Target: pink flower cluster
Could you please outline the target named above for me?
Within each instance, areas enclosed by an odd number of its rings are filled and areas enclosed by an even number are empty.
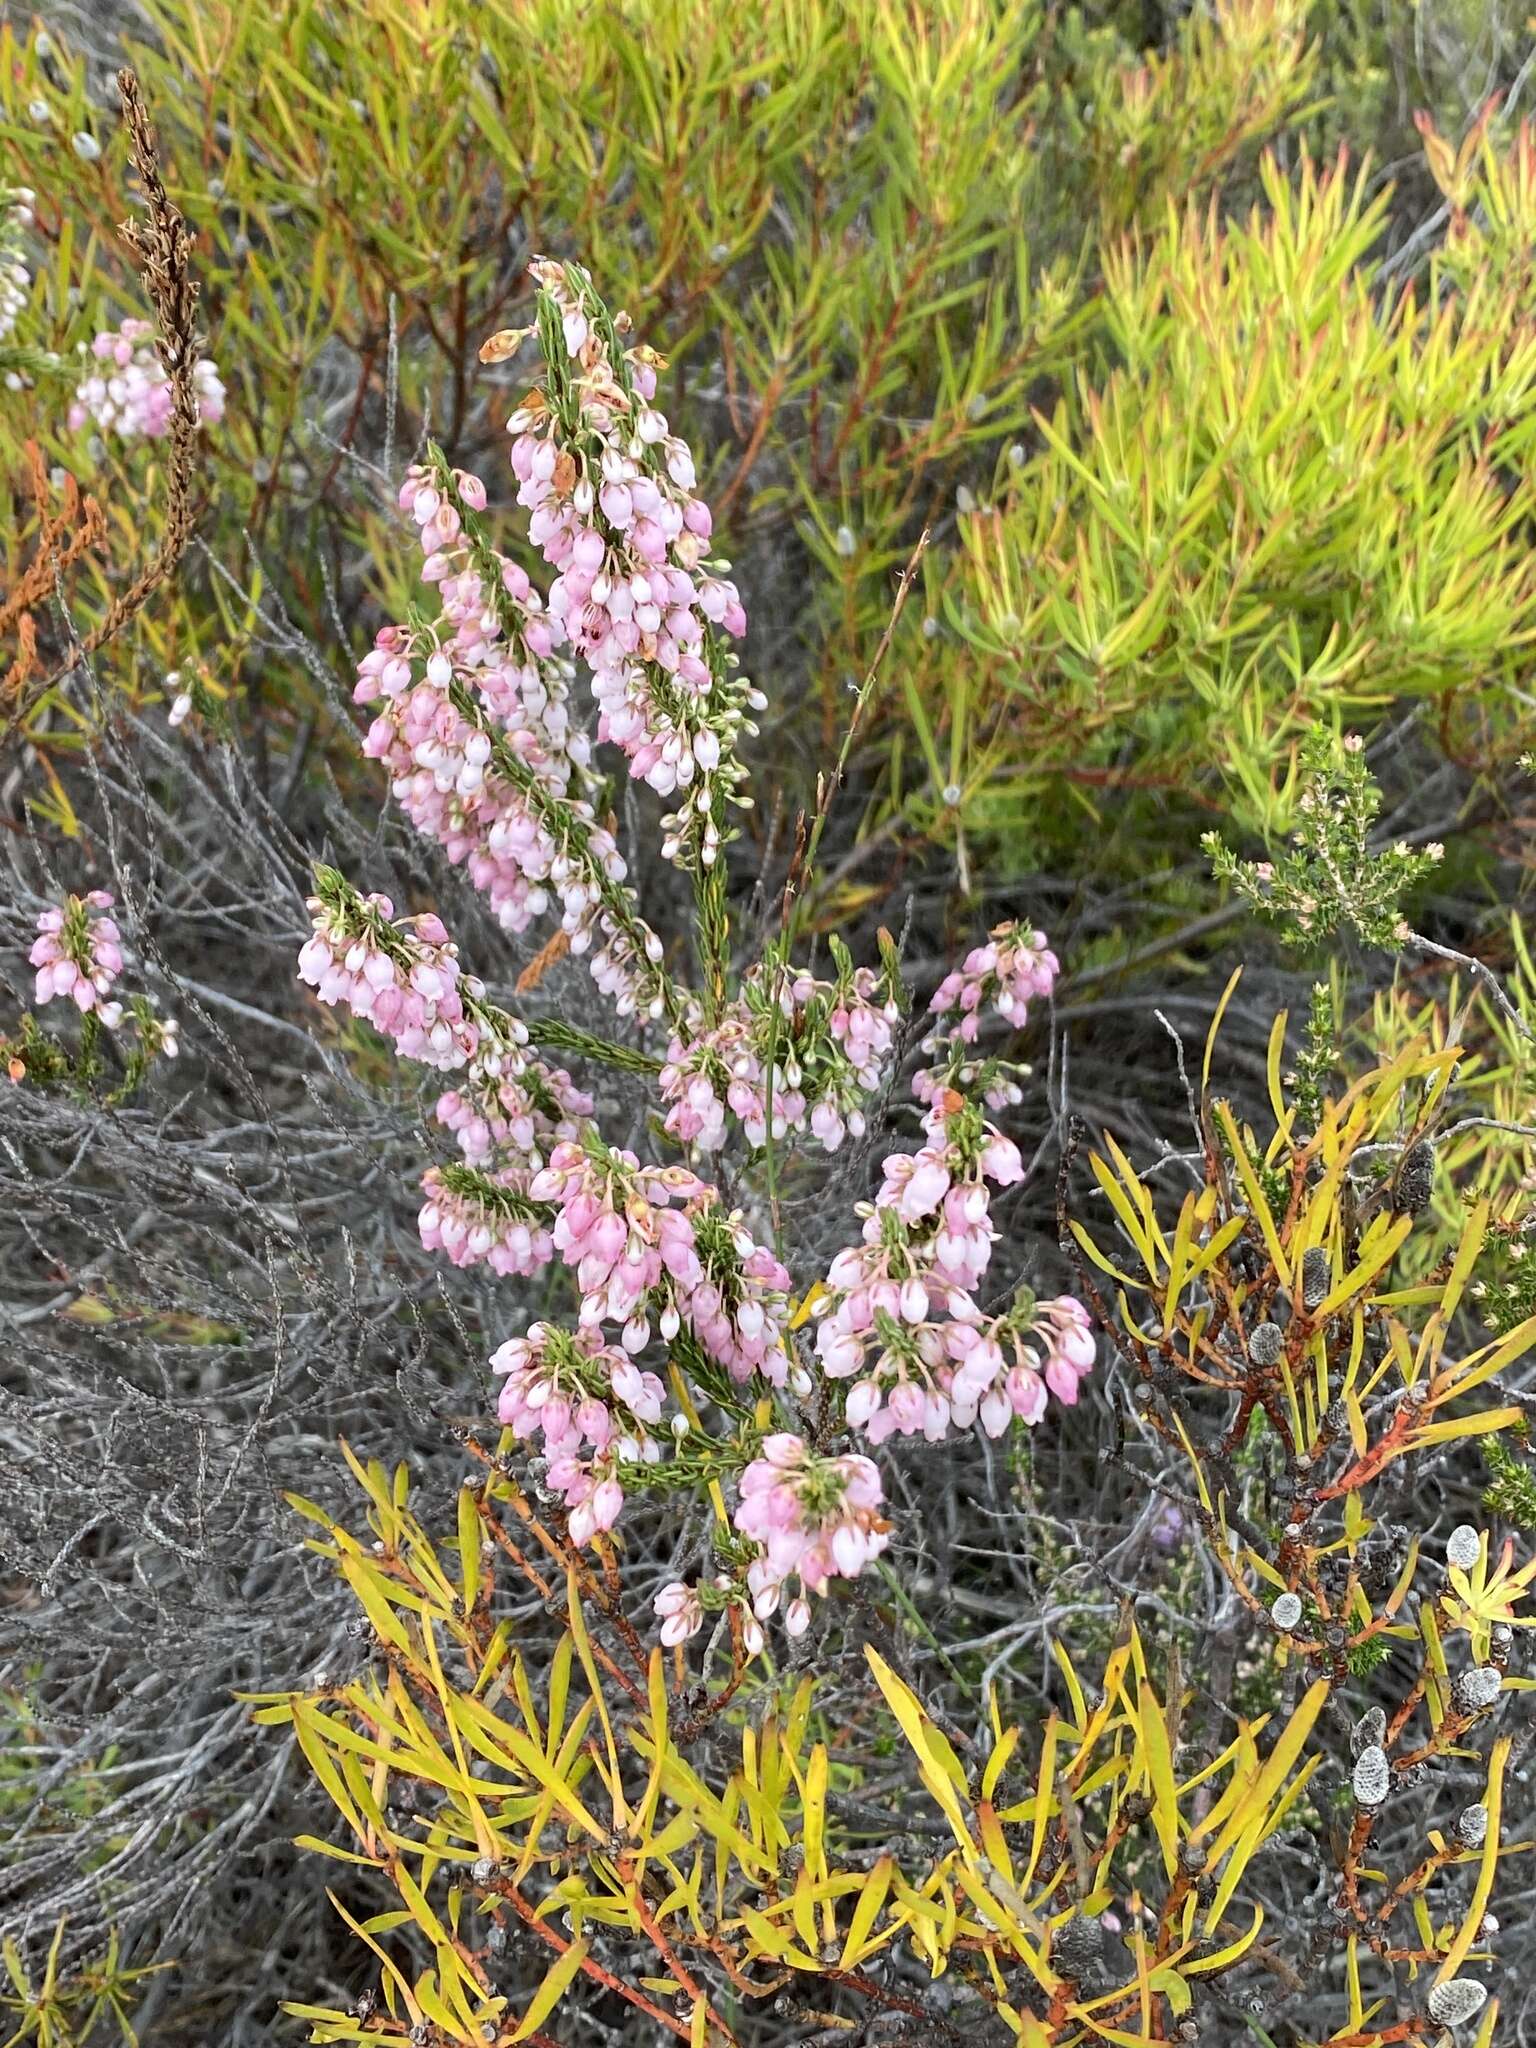
[[[832,1577],[854,1578],[888,1546],[888,1525],[880,1512],[884,1495],[878,1470],[870,1460],[859,1455],[819,1456],[797,1435],[783,1431],[765,1438],[760,1456],[742,1474],[734,1523],[740,1533],[762,1546],[762,1554],[747,1570],[756,1615],[762,1620],[777,1609],[785,1587],[798,1578],[803,1591],[789,1600],[784,1623],[792,1636],[802,1633],[811,1618],[806,1594],[824,1594]]]
[[[866,1130],[866,1102],[886,1082],[899,1045],[901,966],[883,935],[881,971],[860,967],[834,934],[826,976],[790,964],[786,939],[727,991],[728,936],[718,863],[728,806],[744,802],[736,745],[760,700],[726,645],[746,624],[726,563],[710,560],[711,522],[689,452],[655,405],[657,357],[622,341],[584,271],[541,259],[532,264],[544,381],[508,422],[517,494],[554,581],[546,601],[485,535],[485,485],[432,450],[400,490],[438,610],[386,627],[360,665],[354,698],[372,709],[366,745],[414,826],[445,849],[515,934],[549,911],[623,1015],[666,1020],[670,1042],[655,1078],[669,1136],[699,1154],[724,1147],[733,1117],[748,1148],[808,1137],[829,1153]],[[791,1636],[808,1626],[811,1600],[878,1559],[889,1541],[879,1472],[867,1456],[825,1450],[787,1429],[756,1442],[761,1413],[817,1391],[790,1335],[790,1274],[712,1179],[607,1144],[571,1076],[532,1057],[527,1028],[489,1003],[435,915],[406,918],[322,868],[299,970],[326,1003],[343,1003],[385,1032],[403,1054],[453,1077],[436,1106],[462,1157],[425,1174],[419,1224],[423,1242],[456,1264],[530,1276],[558,1258],[575,1277],[575,1327],[540,1321],[496,1351],[502,1423],[541,1452],[578,1544],[612,1529],[635,1488],[690,1485],[745,1463],[723,1575],[664,1587],[655,1602],[664,1642],[678,1646],[722,1610],[750,1655],[781,1604]],[[1080,1303],[1017,1291],[1006,1310],[980,1298],[996,1239],[991,1198],[1025,1174],[1018,1148],[994,1120],[1020,1098],[1011,1068],[974,1050],[988,1010],[1017,1028],[1058,972],[1043,934],[1010,923],[997,928],[932,997],[927,1068],[914,1078],[923,1142],[884,1159],[879,1194],[860,1206],[861,1241],[837,1253],[820,1294],[815,1349],[827,1380],[846,1382],[845,1420],[870,1440],[1038,1421],[1050,1397],[1070,1404],[1094,1362],[1093,1334]],[[663,855],[692,870],[708,996],[681,987],[629,884],[586,739],[571,717],[574,658],[591,665],[598,731],[676,811],[663,821]],[[654,1341],[715,1416],[675,1415],[673,1461],[663,1473],[665,1384],[639,1363]],[[641,1074],[656,1063],[565,1022],[544,1035]],[[525,338],[507,334],[481,352],[494,361]]]
[[[839,1252],[829,1268],[826,1292],[818,1302],[817,1349],[823,1368],[833,1379],[851,1379],[845,1417],[877,1444],[893,1434],[923,1434],[930,1442],[980,1421],[987,1434],[999,1437],[1016,1417],[1032,1426],[1041,1418],[1048,1390],[1067,1403],[1075,1402],[1079,1378],[1093,1368],[1094,1344],[1086,1311],[1070,1296],[1039,1304],[1023,1289],[1008,1312],[988,1320],[974,1299],[991,1259],[990,1187],[1006,1187],[1022,1178],[1022,1162],[1014,1142],[985,1122],[975,1104],[947,1086],[930,1088],[923,1147],[886,1157],[877,1201],[862,1205],[862,1243]]]
[[[417,1218],[423,1248],[443,1252],[453,1265],[463,1268],[483,1261],[499,1276],[531,1276],[555,1256],[547,1211],[528,1198],[529,1171],[509,1165],[487,1175],[468,1168],[430,1168],[423,1177],[422,1187],[427,1198]]]
[[[806,1129],[828,1153],[835,1152],[848,1134],[862,1135],[865,1125],[862,1103],[881,1082],[892,1049],[899,1010],[882,976],[867,968],[854,968],[844,955],[836,981],[820,981],[804,969],[755,973],[715,1025],[706,1028],[695,1016],[690,1032],[674,1034],[657,1086],[668,1109],[664,1127],[683,1144],[711,1151],[726,1142],[728,1110],[738,1119],[750,1145],[763,1147],[771,1130],[775,1143]]]
[[[115,901],[111,892],[97,888],[83,897],[70,896],[62,908],[49,908],[39,915],[29,960],[36,969],[35,1000],[40,1007],[57,998],[70,997],[82,1013],[93,1013],[107,1029],[115,1029],[122,1021],[124,1005],[111,994],[124,965],[119,927],[110,914]]]
[[[663,949],[632,906],[621,926],[604,900],[624,884],[626,867],[610,832],[595,819],[587,737],[571,727],[568,703],[571,667],[553,654],[562,630],[545,615],[523,569],[467,535],[461,505],[471,514],[485,504],[484,484],[466,472],[439,472],[417,467],[407,476],[399,501],[418,523],[425,555],[422,578],[440,589],[441,615],[431,628],[385,626],[360,665],[354,700],[377,708],[363,750],[390,770],[392,793],[418,830],[438,841],[487,897],[504,928],[518,933],[556,904],[574,953],[587,954],[594,977],[622,1013],[660,1013],[654,971]]]
[[[392,1039],[401,1055],[442,1071],[464,1067],[482,1051],[483,1026],[473,1013],[474,1000],[483,994],[483,986],[471,978],[462,982],[456,947],[434,912],[396,922],[392,900],[380,893],[361,898],[351,891],[308,899],[314,930],[299,954],[299,975],[328,1007],[341,1003]]]
[[[751,1590],[727,1573],[719,1573],[709,1582],[693,1586],[673,1580],[658,1592],[652,1606],[662,1625],[659,1632],[661,1642],[669,1647],[683,1644],[702,1628],[709,1610],[734,1610],[739,1616],[742,1647],[748,1659],[760,1655],[765,1645],[765,1633],[754,1609]],[[803,1607],[807,1623],[810,1612],[803,1602],[792,1603],[798,1625]]]
[[[489,1072],[473,1061],[459,1085],[440,1096],[435,1108],[438,1122],[454,1133],[467,1165],[429,1169],[422,1181],[427,1199],[418,1217],[422,1243],[428,1250],[443,1250],[454,1264],[462,1266],[485,1260],[497,1274],[532,1275],[554,1258],[550,1208],[531,1199],[531,1184],[556,1144],[579,1139],[594,1105],[564,1071],[518,1051]]]
[[[516,410],[508,422],[519,501],[531,512],[530,537],[556,572],[548,606],[593,670],[593,690],[600,709],[599,737],[623,748],[635,776],[682,803],[667,825],[667,856],[713,864],[720,844],[719,810],[741,778],[733,753],[748,709],[762,709],[762,696],[734,679],[713,634],[742,635],[746,620],[735,586],[705,562],[713,524],[708,507],[697,495],[692,454],[654,405],[657,359],[646,349],[615,352],[625,315],[609,325],[583,271],[539,258],[529,268],[539,288],[548,385]]]
[[[320,869],[320,893],[309,901],[315,930],[299,956],[300,974],[327,1004],[343,1003],[392,1038],[400,1054],[440,1071],[454,1071],[462,1078],[436,1102],[437,1120],[455,1134],[466,1165],[430,1169],[422,1181],[426,1198],[418,1218],[423,1244],[461,1266],[483,1261],[499,1274],[532,1274],[553,1257],[552,1211],[533,1194],[532,1183],[555,1148],[581,1137],[594,1105],[563,1069],[548,1066],[528,1052],[526,1026],[486,1001],[482,983],[461,973],[457,950],[435,914],[397,921],[391,900],[381,895],[362,897],[331,869]]]
[[[153,329],[149,322],[126,318],[117,329],[97,333],[88,353],[102,367],[87,374],[80,382],[68,414],[69,428],[75,432],[90,421],[102,433],[114,433],[125,439],[166,437],[170,430],[173,407],[172,385],[153,344]],[[212,361],[204,357],[193,368],[198,417],[202,425],[217,423],[225,413],[226,390]]]
[[[569,1513],[569,1536],[580,1546],[613,1527],[624,1505],[624,1468],[658,1462],[663,1452],[650,1429],[661,1420],[666,1392],[658,1376],[641,1370],[626,1352],[607,1345],[596,1328],[584,1325],[573,1335],[552,1324],[534,1323],[524,1337],[503,1344],[491,1360],[492,1371],[506,1376],[499,1400],[499,1420],[524,1441],[541,1437],[548,1462],[547,1482],[562,1498]]]
[[[1030,998],[1049,995],[1060,965],[1044,934],[1010,922],[996,928],[985,944],[970,951],[961,967],[946,976],[932,998],[930,1012],[946,1021],[939,1031],[951,1030],[964,1045],[975,1043],[985,1007],[991,1007],[1015,1030],[1024,1026]]]
[[[593,1099],[576,1086],[567,1072],[528,1056],[492,1075],[473,1070],[461,1085],[438,1097],[436,1120],[454,1134],[465,1160],[476,1167],[499,1155],[512,1154],[519,1165],[535,1170],[543,1166],[555,1144],[578,1139],[593,1111]]]
[[[666,1646],[677,1646],[688,1640],[704,1626],[705,1610],[698,1590],[680,1581],[673,1581],[662,1588],[653,1602],[654,1612],[661,1621],[660,1640]],[[752,1653],[761,1648],[762,1636],[758,1628],[757,1644]],[[731,1582],[727,1577],[723,1582],[727,1588]]]
[[[651,1339],[653,1314],[665,1341],[687,1327],[710,1356],[740,1382],[758,1372],[775,1384],[783,1384],[790,1369],[784,1338],[789,1275],[773,1255],[755,1244],[739,1215],[723,1216],[716,1207],[716,1191],[684,1168],[643,1166],[632,1152],[610,1149],[590,1133],[584,1143],[560,1143],[528,1187],[533,1200],[555,1205],[554,1246],[577,1275],[582,1328],[618,1323],[624,1350],[637,1355]]]
[[[707,1354],[725,1368],[733,1382],[745,1385],[756,1373],[775,1386],[797,1385],[800,1392],[810,1391],[802,1370],[791,1366],[785,1335],[790,1275],[773,1252],[755,1242],[740,1211],[723,1212],[713,1189],[707,1185],[685,1206],[703,1276],[679,1301],[679,1311]]]

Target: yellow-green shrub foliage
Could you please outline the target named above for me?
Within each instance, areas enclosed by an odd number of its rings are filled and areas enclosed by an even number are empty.
[[[1010,816],[1059,773],[1097,783],[1115,758],[1129,787],[1228,777],[1258,822],[1274,821],[1270,780],[1310,720],[1422,695],[1448,745],[1472,751],[1520,724],[1536,610],[1536,573],[1528,543],[1536,414],[1536,336],[1528,251],[1536,213],[1528,134],[1509,154],[1475,157],[1448,246],[1419,285],[1389,286],[1377,255],[1388,195],[1343,161],[1322,172],[1305,160],[1295,178],[1266,158],[1263,202],[1244,220],[1226,220],[1195,202],[1106,254],[1101,326],[1111,367],[1083,366],[1060,401],[1036,415],[1037,441],[1001,470],[992,502],[960,518],[961,552],[931,570],[944,628],[927,642],[930,673],[986,738],[971,756],[981,815]]]
[[[928,522],[942,547],[956,487],[1027,427],[1030,401],[1070,360],[1098,238],[1183,190],[1206,190],[1304,98],[1311,73],[1300,0],[1226,0],[1189,18],[1168,53],[1143,64],[1129,36],[1034,0],[780,0],[746,11],[703,0],[278,0],[148,0],[149,36],[128,45],[158,129],[171,192],[191,223],[211,349],[231,392],[226,420],[205,438],[202,537],[244,586],[276,589],[291,618],[332,640],[326,581],[355,606],[360,541],[389,569],[394,541],[367,519],[351,448],[392,468],[427,419],[452,459],[476,464],[515,397],[475,365],[478,341],[518,317],[529,250],[578,257],[675,361],[673,419],[707,464],[705,487],[727,540],[777,564],[785,598],[757,664],[766,688],[798,701],[809,669],[836,724],[845,674],[865,663],[887,615],[889,574]],[[79,341],[145,306],[114,233],[130,204],[126,151],[115,115],[87,98],[84,54],[0,28],[0,167],[39,196],[30,341],[61,356],[0,418],[6,585],[15,583],[37,517],[20,450],[29,432],[103,498],[110,535],[72,581],[82,624],[143,560],[163,482],[154,446],[88,457],[83,436],[60,433]],[[195,563],[112,664],[114,684],[153,693],[168,670],[271,698],[315,687],[293,652],[252,654],[256,613]]]
[[[89,2043],[114,2038],[132,2048],[140,2041],[131,2017],[141,1981],[169,1963],[127,1968],[120,1963],[118,1936],[112,1934],[103,1953],[68,1972],[59,1967],[66,1923],[60,1920],[40,1970],[29,1972],[19,1948],[8,1935],[0,1944],[0,2012],[9,2031],[6,2048],[86,2048]]]
[[[1184,2041],[1271,1977],[1310,1994],[1299,2040],[1352,2048],[1435,2042],[1446,2010],[1480,2012],[1480,2048],[1495,2040],[1498,2008],[1470,1972],[1487,1956],[1512,1737],[1495,1719],[1499,1696],[1533,1684],[1506,1671],[1535,1568],[1485,1531],[1457,1528],[1440,1559],[1383,1518],[1397,1481],[1522,1423],[1503,1381],[1536,1337],[1528,1303],[1499,1316],[1486,1341],[1464,1341],[1459,1318],[1488,1243],[1523,1220],[1523,1192],[1475,1190],[1430,1271],[1403,1270],[1430,1194],[1423,1139],[1444,1121],[1461,1051],[1416,1040],[1322,1105],[1309,1129],[1282,1082],[1283,1013],[1269,1048],[1273,1129],[1257,1136],[1204,1081],[1192,1191],[1142,1178],[1112,1140],[1090,1162],[1099,1199],[1067,1206],[1082,1279],[1132,1376],[1141,1431],[1128,1457],[1140,1479],[1197,1528],[1255,1643],[1246,1672],[1277,1704],[1255,1715],[1220,1690],[1221,1739],[1185,1740],[1200,1689],[1124,1610],[1112,1646],[1090,1667],[1060,1649],[1056,1710],[1021,1727],[997,1694],[971,1726],[930,1707],[872,1646],[863,1705],[823,1714],[814,1680],[777,1679],[725,1638],[705,1685],[633,1623],[621,1544],[576,1553],[510,1474],[506,1435],[460,1495],[456,1536],[435,1542],[409,1506],[407,1474],[352,1464],[370,1502],[366,1536],[299,1502],[366,1617],[367,1668],[257,1703],[258,1721],[289,1727],[345,1825],[344,1840],[310,1845],[381,1880],[395,1904],[371,1914],[336,1905],[377,1959],[379,1989],[355,2011],[296,2005],[320,2043],[410,2038],[469,2044],[576,2041],[594,2001],[702,2048],[748,2039],[754,2010],[833,2031],[880,2012],[924,2021],[921,1983],[943,1976],[1026,2048]],[[1337,1875],[1331,1903],[1307,1929],[1275,1925],[1261,1898],[1299,1823]],[[552,1655],[524,1658],[507,1606],[533,1595],[568,1624]],[[1460,1815],[1425,1794],[1443,1770],[1462,1788]],[[1327,1962],[1337,2009],[1317,2033],[1318,1970]],[[906,1817],[900,1841],[881,1833],[882,1806]]]

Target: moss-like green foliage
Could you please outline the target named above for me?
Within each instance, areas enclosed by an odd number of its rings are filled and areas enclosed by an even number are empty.
[[[1490,1437],[1483,1446],[1483,1459],[1490,1475],[1490,1483],[1483,1493],[1483,1503],[1488,1512],[1514,1524],[1528,1533],[1536,1530],[1536,1479],[1503,1437]]]

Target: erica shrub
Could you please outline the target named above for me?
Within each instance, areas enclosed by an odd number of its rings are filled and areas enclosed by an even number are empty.
[[[452,1086],[436,1106],[462,1157],[427,1171],[424,1246],[540,1284],[541,1309],[498,1347],[500,1438],[465,1435],[476,1465],[444,1545],[415,1516],[406,1472],[350,1460],[369,1499],[370,1542],[301,1498],[365,1618],[362,1672],[259,1700],[258,1720],[290,1727],[350,1834],[328,1853],[380,1879],[399,1907],[352,1923],[382,1971],[356,2008],[294,2004],[319,2041],[673,2038],[719,2044],[793,2036],[1153,2043],[1253,2020],[1299,2041],[1381,2048],[1483,2015],[1504,1790],[1519,1738],[1500,1723],[1532,1566],[1471,1523],[1453,1529],[1440,1564],[1391,1515],[1465,1444],[1526,1425],[1517,1369],[1536,1324],[1516,1303],[1483,1341],[1451,1334],[1486,1247],[1523,1230],[1524,1199],[1475,1201],[1428,1273],[1397,1266],[1433,1196],[1435,1132],[1462,1053],[1418,1040],[1340,1088],[1316,1004],[1296,1075],[1281,1077],[1286,1015],[1270,1030],[1266,1136],[1212,1087],[1213,1025],[1188,1151],[1157,1162],[1193,1186],[1140,1174],[1112,1137],[1088,1162],[1101,1205],[1083,1207],[1073,1138],[1060,1171],[1059,1220],[1078,1290],[1046,1299],[994,1269],[994,1204],[1027,1170],[1002,1122],[1023,1099],[1006,1044],[1059,973],[1043,933],[1008,922],[940,978],[917,1024],[894,942],[862,969],[838,941],[821,976],[793,880],[755,953],[737,944],[722,875],[752,697],[728,644],[741,610],[658,399],[655,365],[572,266],[538,265],[538,319],[488,352],[538,341],[543,380],[512,414],[513,469],[554,582],[546,600],[490,540],[487,487],[431,454],[403,491],[440,603],[382,631],[356,685],[397,802],[487,896],[504,930],[550,915],[613,1009],[613,1034],[496,1005],[439,920],[318,869],[302,977]],[[937,1645],[919,1583],[891,1566],[901,1529],[884,1460],[900,1439],[1022,1442],[1053,1402],[1070,1416],[1096,1360],[1095,1326],[1113,1340],[1127,1397],[1109,1459],[1148,1497],[1142,1544],[1199,1547],[1213,1577],[1202,1672],[1186,1672],[1181,1624],[1153,1657],[1131,1595],[1091,1664],[1057,1644],[1063,1699],[1026,1730],[959,1638],[925,1698],[889,1615]],[[1422,945],[1395,906],[1433,861],[1370,842],[1377,801],[1357,754],[1317,745],[1295,855],[1248,870],[1217,848],[1220,871],[1310,934],[1348,923],[1370,942]],[[652,924],[602,808],[603,744],[663,797],[662,854],[693,889],[691,929]],[[836,1255],[808,1265],[784,1224],[787,1203],[879,1128],[870,1109],[904,1076],[914,1137],[879,1146]],[[692,1569],[658,1580],[649,1503],[694,1529]],[[512,1612],[532,1595],[564,1623],[554,1646],[524,1649]],[[603,1130],[602,1069],[639,1091],[623,1141]],[[591,671],[598,749],[573,740],[574,656]],[[544,1056],[556,1048],[595,1076],[585,1088]]]

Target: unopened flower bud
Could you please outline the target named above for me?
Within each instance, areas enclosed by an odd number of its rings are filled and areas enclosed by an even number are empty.
[[[1390,1785],[1390,1769],[1385,1750],[1376,1744],[1372,1744],[1361,1752],[1356,1762],[1352,1777],[1352,1788],[1356,1801],[1361,1808],[1372,1810],[1382,1805],[1387,1798]]]
[[[1278,1325],[1272,1322],[1265,1322],[1257,1326],[1250,1335],[1248,1342],[1249,1358],[1260,1367],[1271,1367],[1278,1363],[1284,1352],[1284,1333]]]
[[[1063,1974],[1075,1981],[1079,1980],[1103,1959],[1103,1933],[1099,1922],[1080,1913],[1076,1913],[1053,1932],[1050,1958]]]
[[[1309,1247],[1303,1256],[1301,1293],[1304,1307],[1309,1310],[1315,1310],[1326,1297],[1332,1285],[1332,1274],[1328,1253],[1320,1246]]]
[[[1472,1568],[1478,1561],[1481,1547],[1478,1533],[1470,1524],[1460,1524],[1452,1531],[1446,1543],[1446,1557],[1449,1565],[1465,1570]]]
[[[1463,2024],[1474,2017],[1482,2010],[1488,1995],[1486,1986],[1476,1979],[1454,1978],[1433,1986],[1428,1994],[1427,2007],[1429,2016],[1434,2023],[1453,2027]]]
[[[1356,1723],[1351,1735],[1351,1749],[1358,1758],[1367,1748],[1382,1745],[1386,1730],[1386,1719],[1384,1710],[1378,1706],[1373,1706],[1364,1713]]]
[[[1275,1601],[1271,1610],[1272,1618],[1277,1628],[1288,1633],[1293,1630],[1301,1620],[1303,1609],[1301,1600],[1296,1593],[1288,1591],[1280,1595]]]
[[[1474,1668],[1458,1677],[1453,1687],[1453,1701],[1458,1710],[1464,1713],[1475,1713],[1491,1706],[1498,1697],[1502,1683],[1502,1675],[1495,1666],[1487,1665]]]
[[[1459,1844],[1469,1849],[1476,1849],[1481,1847],[1486,1838],[1489,1818],[1487,1807],[1481,1803],[1467,1806],[1458,1816],[1455,1825],[1455,1833]]]
[[[1396,1211],[1417,1217],[1428,1207],[1433,1191],[1435,1156],[1433,1145],[1428,1139],[1417,1142],[1402,1158],[1393,1182],[1393,1206]]]

